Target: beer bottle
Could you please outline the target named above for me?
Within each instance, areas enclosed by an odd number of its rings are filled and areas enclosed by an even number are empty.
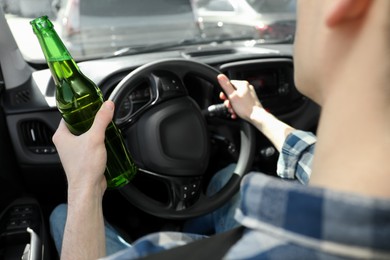
[[[94,82],[93,82],[83,74],[56,32],[53,25],[47,16],[42,16],[31,21],[32,28],[37,37],[56,86],[56,101],[57,107],[65,121],[68,128],[74,135],[79,135],[87,131],[91,126],[95,116],[100,107],[103,103],[103,97],[101,92]],[[115,188],[123,186],[129,182],[134,176],[137,170],[135,165],[125,145],[119,128],[112,121],[107,128],[105,136],[105,144],[107,151],[107,163],[105,173],[108,188]]]

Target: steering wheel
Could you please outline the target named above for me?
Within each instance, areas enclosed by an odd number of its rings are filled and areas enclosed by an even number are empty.
[[[156,178],[166,184],[168,188],[168,202],[164,203],[153,198],[140,191],[132,182],[119,189],[120,193],[132,204],[145,212],[158,217],[169,219],[185,219],[209,213],[221,206],[233,196],[239,189],[241,179],[250,168],[254,157],[255,139],[255,130],[251,125],[243,120],[240,121],[240,152],[234,173],[224,187],[213,196],[207,196],[202,187],[205,173],[207,169],[210,157],[210,142],[206,121],[197,103],[189,96],[188,91],[183,82],[186,76],[193,75],[208,81],[214,86],[219,86],[217,76],[220,72],[212,67],[199,62],[183,59],[167,59],[146,64],[131,72],[119,82],[109,97],[119,107],[125,103],[131,111],[135,105],[128,97],[135,97],[145,90],[139,90],[139,85],[148,84],[148,101],[126,116],[121,116],[117,110],[114,116],[114,120],[122,132],[127,146],[140,172]]]

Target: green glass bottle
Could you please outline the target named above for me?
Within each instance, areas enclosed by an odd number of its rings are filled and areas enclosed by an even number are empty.
[[[53,25],[47,16],[42,16],[30,22],[39,42],[56,85],[56,96],[57,106],[69,129],[74,135],[79,135],[87,131],[91,126],[96,114],[103,102],[102,94],[99,88],[88,78],[82,73],[74,60],[56,32]],[[107,187],[111,189],[123,186],[129,182],[134,176],[137,170],[135,165],[124,143],[123,138],[118,127],[112,121],[106,131],[105,143],[107,151],[107,163],[105,172],[105,176],[107,181]]]

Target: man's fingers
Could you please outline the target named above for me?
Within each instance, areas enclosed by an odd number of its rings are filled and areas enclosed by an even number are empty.
[[[226,95],[230,96],[236,89],[235,88],[231,83],[228,77],[223,74],[219,74],[217,77],[219,83],[226,94]]]
[[[224,92],[220,92],[219,97],[221,100],[227,100],[227,98]]]

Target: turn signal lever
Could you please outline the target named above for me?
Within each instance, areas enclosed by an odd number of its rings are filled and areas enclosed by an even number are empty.
[[[209,106],[208,108],[203,110],[202,113],[204,116],[213,117],[227,117],[231,116],[226,107],[223,103],[221,104],[217,104]]]

